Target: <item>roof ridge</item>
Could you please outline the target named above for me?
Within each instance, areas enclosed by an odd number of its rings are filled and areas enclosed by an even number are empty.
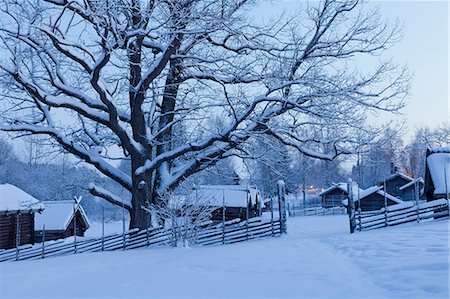
[[[51,204],[62,203],[75,203],[75,201],[71,200],[58,200],[54,201],[40,201],[43,203],[47,204],[47,203]]]

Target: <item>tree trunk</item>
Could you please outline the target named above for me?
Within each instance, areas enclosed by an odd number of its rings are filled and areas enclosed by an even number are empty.
[[[151,176],[147,174],[135,175],[135,170],[143,164],[135,160],[142,160],[140,159],[132,159],[132,201],[131,199],[132,210],[130,214],[130,229],[134,228],[145,229],[149,227],[151,222],[151,216],[149,212],[143,208],[148,208],[150,203],[153,203],[152,196],[152,190],[153,188],[151,180]]]

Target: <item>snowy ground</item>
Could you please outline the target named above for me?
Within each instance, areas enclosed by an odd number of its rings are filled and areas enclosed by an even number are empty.
[[[246,297],[262,298],[268,297],[316,298],[448,298],[449,270],[449,253],[448,220],[406,225],[348,235],[348,224],[346,216],[291,217],[288,224],[289,235],[281,238],[268,239],[232,245],[198,248],[175,248],[141,249],[124,252],[91,253],[34,261],[0,263],[0,298],[37,296],[47,298],[78,297],[88,298],[97,297],[111,298],[116,297],[183,297],[198,298],[231,297],[235,298]],[[121,226],[117,224],[110,224],[109,231],[120,230]]]

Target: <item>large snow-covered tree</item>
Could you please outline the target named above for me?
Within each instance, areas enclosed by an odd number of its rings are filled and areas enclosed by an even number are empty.
[[[394,111],[402,107],[409,83],[404,71],[385,61],[371,70],[359,68],[359,63],[367,56],[378,55],[398,39],[398,27],[385,22],[376,10],[367,9],[360,0],[328,0],[312,3],[296,14],[267,23],[249,17],[255,1],[237,0],[67,0],[25,1],[5,0],[0,3],[1,80],[5,89],[1,102],[1,129],[23,135],[32,134],[46,135],[63,149],[89,164],[130,192],[132,200],[124,206],[130,213],[130,227],[148,227],[151,215],[141,207],[157,203],[190,176],[230,156],[248,157],[247,144],[254,137],[268,136],[311,157],[329,159],[350,151],[354,141],[354,132],[361,129],[368,111]],[[121,206],[118,196],[91,184],[91,193]],[[121,171],[113,160],[122,158],[131,160],[130,172]],[[322,140],[320,131],[330,126],[338,133],[332,139]],[[327,153],[316,150],[322,141],[330,145]],[[221,119],[220,126],[210,126],[213,119]]]

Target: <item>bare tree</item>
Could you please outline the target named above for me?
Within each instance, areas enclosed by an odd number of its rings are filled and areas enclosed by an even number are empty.
[[[15,156],[14,155],[13,152],[12,147],[6,140],[0,138],[0,166],[4,164],[7,160]]]
[[[405,171],[402,160],[404,149],[402,137],[405,127],[400,123],[396,123],[394,122],[384,127],[378,135],[375,138],[360,136],[364,141],[364,145],[358,148],[359,152],[356,158],[357,163],[352,170],[352,175],[355,179],[355,181],[360,187],[365,188],[378,184],[394,172],[401,171]]]
[[[403,161],[404,167],[408,173],[415,177],[425,177],[426,152],[428,148],[437,148],[450,146],[450,125],[447,123],[442,123],[434,129],[431,129],[427,127],[420,127],[415,130],[415,133],[410,143],[404,149]]]
[[[163,193],[172,191],[188,177],[230,156],[249,157],[246,148],[248,140],[267,135],[312,157],[331,159],[352,149],[354,132],[362,128],[368,111],[395,111],[403,107],[403,99],[408,89],[408,80],[404,70],[384,62],[371,72],[360,72],[353,59],[380,53],[398,39],[398,26],[385,23],[376,10],[368,10],[357,0],[327,0],[317,3],[289,18],[262,25],[248,21],[248,13],[254,1],[238,0],[120,0],[98,1],[67,0],[25,1],[5,0],[0,3],[0,45],[5,56],[0,63],[1,77],[8,90],[2,101],[2,131],[47,135],[68,152],[90,164],[130,192],[133,198],[124,206],[130,213],[130,227],[148,228],[150,216],[142,206],[161,203]],[[318,133],[329,125],[341,133],[332,140],[326,140],[330,152],[319,152],[316,145],[322,143]],[[131,160],[131,169],[127,174],[116,167],[111,159],[124,158]],[[92,193],[120,206],[117,198],[92,185]],[[222,119],[220,128],[209,125],[212,119]]]

